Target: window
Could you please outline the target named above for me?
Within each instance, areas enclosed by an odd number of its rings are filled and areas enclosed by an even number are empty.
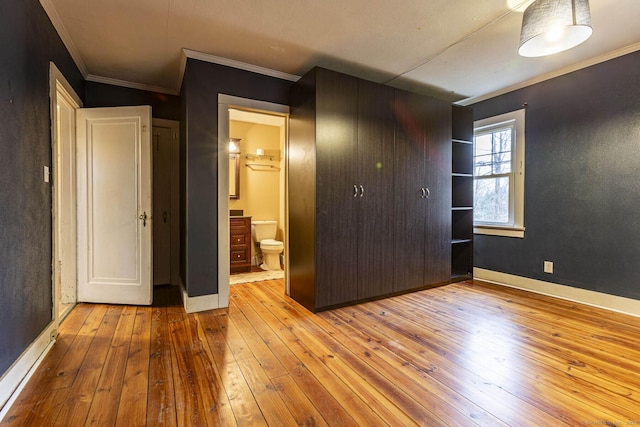
[[[524,109],[474,122],[474,233],[516,237],[524,237],[524,128],[525,114]]]

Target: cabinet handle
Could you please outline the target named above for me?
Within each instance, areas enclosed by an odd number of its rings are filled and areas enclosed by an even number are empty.
[[[360,185],[360,197],[362,198],[364,196],[365,192],[363,185]]]
[[[353,196],[355,199],[358,195],[358,189],[357,185],[354,184],[353,187],[354,191]]]
[[[430,194],[430,192],[429,188],[425,188],[425,198],[429,198]]]
[[[425,188],[424,187],[420,189],[421,191],[421,195],[419,196],[423,199],[425,198],[426,194]]]

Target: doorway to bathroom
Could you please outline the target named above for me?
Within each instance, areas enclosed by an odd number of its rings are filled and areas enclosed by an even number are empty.
[[[287,214],[286,191],[287,116],[281,113],[230,106],[228,112],[229,156],[229,224],[230,240],[229,257],[230,285],[264,280],[285,279],[286,269]]]

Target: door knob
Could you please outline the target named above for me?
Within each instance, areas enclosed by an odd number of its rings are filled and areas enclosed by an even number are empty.
[[[148,217],[145,210],[145,212],[139,216],[139,219],[143,221],[143,227],[146,227],[146,222]]]

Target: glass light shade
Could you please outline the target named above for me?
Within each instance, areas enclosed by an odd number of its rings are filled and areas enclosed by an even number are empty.
[[[240,144],[241,139],[237,138],[230,138],[229,143],[229,152],[232,153],[239,153],[240,151],[239,142]]]
[[[549,55],[567,50],[574,47],[587,40],[592,35],[591,19],[588,0],[537,0],[528,7],[524,13],[520,40],[519,55],[527,57],[536,57]]]

